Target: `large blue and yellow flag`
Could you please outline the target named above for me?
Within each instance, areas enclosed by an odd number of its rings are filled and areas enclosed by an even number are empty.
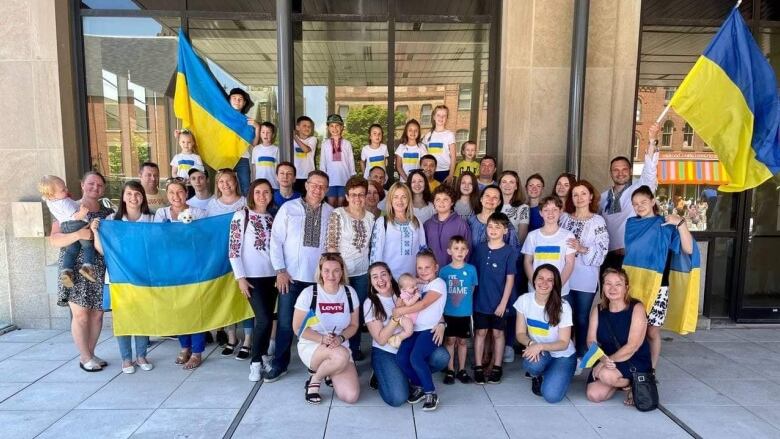
[[[197,333],[226,326],[252,317],[253,313],[247,300],[239,290],[228,260],[228,230],[232,215],[228,214],[194,221],[190,224],[178,223],[144,223],[117,221],[102,221],[99,231],[110,281],[109,287],[115,335],[172,335]]]
[[[245,115],[231,107],[225,93],[201,58],[195,53],[186,35],[180,29],[178,40],[178,68],[175,87],[174,108],[176,117],[182,120],[183,127],[193,132],[196,141],[198,153],[206,164],[215,169],[233,168],[252,143],[255,133],[253,127],[247,124],[247,119]]]
[[[730,183],[719,187],[721,191],[736,192],[756,187],[780,171],[780,105],[775,74],[753,38],[738,9],[734,8],[718,32],[688,74],[674,95],[670,103],[671,107],[690,124],[698,135],[714,150],[730,177]]]
[[[693,253],[689,255],[685,254],[680,247],[680,237],[674,225],[663,225],[664,219],[658,215],[647,218],[632,217],[626,222],[625,241],[631,243],[627,249],[623,266],[629,277],[630,295],[643,303],[649,315],[658,296],[669,254],[671,253],[670,269],[668,290],[669,298],[664,328],[683,334],[695,331],[698,317],[698,311],[700,280],[700,256],[697,243],[693,242]]]

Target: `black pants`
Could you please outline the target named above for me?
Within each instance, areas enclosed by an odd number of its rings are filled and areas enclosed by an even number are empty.
[[[271,277],[257,278],[247,278],[247,280],[253,288],[249,300],[251,306],[255,314],[252,343],[252,362],[262,362],[262,356],[267,354],[272,329],[273,317],[275,307],[278,293],[275,284],[276,276]]]

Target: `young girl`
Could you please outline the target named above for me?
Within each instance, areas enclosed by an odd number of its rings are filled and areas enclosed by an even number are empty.
[[[524,256],[524,270],[527,277],[531,281],[533,272],[540,266],[544,264],[551,264],[555,266],[560,274],[562,286],[560,293],[565,297],[569,292],[569,286],[568,282],[574,268],[576,250],[568,246],[569,241],[576,239],[573,233],[558,226],[562,210],[561,200],[554,196],[549,196],[542,199],[539,204],[543,221],[542,227],[529,233],[522,247],[522,252]],[[528,291],[533,290],[533,285],[529,285]]]
[[[468,140],[462,144],[461,149],[462,160],[458,162],[455,168],[455,176],[460,177],[465,172],[478,173],[480,163],[476,160],[477,152],[477,144],[472,140]]]
[[[246,152],[240,158],[234,169],[237,175],[242,195],[246,195],[251,178],[250,160],[251,158],[251,150],[249,147]],[[245,115],[246,115],[250,109],[254,104],[249,95],[246,91],[240,88],[233,88],[229,93],[228,97],[231,107]],[[257,145],[260,141],[260,125],[253,117],[247,116],[247,124],[253,127],[255,131],[255,135],[253,140],[252,145]]]
[[[528,232],[529,220],[529,207],[525,202],[523,193],[519,185],[519,175],[514,171],[508,170],[502,172],[499,181],[499,185],[502,195],[503,206],[501,212],[507,215],[511,223],[515,228],[517,232],[519,241],[522,244]]]
[[[201,158],[196,151],[196,143],[193,135],[189,130],[183,129],[178,134],[178,140],[181,151],[173,157],[170,163],[171,167],[171,176],[182,178],[185,182],[189,182],[189,170],[194,168],[202,171],[205,169]]]
[[[435,174],[435,179],[440,182],[451,181],[455,176],[455,168],[457,157],[455,138],[453,133],[445,128],[449,111],[447,106],[443,105],[438,105],[433,109],[432,116],[434,124],[431,131],[425,136],[423,142],[427,147],[428,153],[434,155],[437,161],[437,166]]]
[[[275,125],[270,122],[262,122],[260,129],[260,139],[261,143],[253,148],[251,157],[254,179],[264,179],[271,183],[272,189],[279,189],[279,184],[276,175],[276,167],[279,162],[279,148],[273,142],[275,135]]]
[[[557,177],[556,182],[554,188],[554,195],[561,199],[563,206],[567,206],[567,199],[569,198],[571,189],[577,180],[575,176],[569,173],[562,173]]]
[[[401,143],[396,150],[395,167],[398,171],[401,182],[406,182],[409,173],[413,170],[420,168],[420,158],[424,155],[428,153],[426,147],[419,142],[420,129],[420,125],[414,118],[406,123],[400,141]]]
[[[540,211],[539,201],[541,199],[545,184],[542,176],[538,174],[532,174],[526,181],[526,192],[528,196],[529,214],[529,232],[540,228],[544,223]]]
[[[323,142],[319,166],[322,171],[328,174],[329,178],[329,189],[327,195],[329,204],[334,207],[338,207],[343,205],[345,200],[345,186],[346,182],[351,176],[355,175],[355,166],[353,152],[353,148],[350,142],[342,137],[344,126],[343,118],[337,114],[330,114],[327,120],[328,130],[330,137]]]
[[[432,411],[438,407],[438,397],[435,392],[432,374],[428,365],[430,356],[437,348],[432,329],[443,319],[443,312],[446,302],[446,283],[438,277],[438,266],[432,252],[425,250],[418,253],[416,259],[417,277],[422,283],[420,290],[423,299],[411,306],[406,306],[402,303],[393,310],[393,318],[397,320],[406,315],[414,313],[418,313],[414,326],[414,331],[412,336],[403,341],[398,349],[397,360],[399,366],[410,381],[413,387],[407,402],[414,404],[424,400],[423,411]]]
[[[361,154],[361,170],[365,178],[369,180],[369,173],[373,168],[378,167],[382,169],[386,169],[387,163],[387,159],[389,156],[386,144],[381,143],[384,136],[382,127],[378,124],[372,124],[369,129],[369,138],[370,144],[363,147]]]
[[[458,178],[455,186],[458,191],[458,198],[455,204],[454,209],[465,221],[474,213],[476,207],[479,203],[479,198],[478,183],[476,175],[469,171],[464,171]]]
[[[408,185],[412,194],[412,205],[414,214],[421,226],[430,218],[434,215],[435,211],[433,205],[431,191],[426,176],[422,170],[416,169],[409,174]]]

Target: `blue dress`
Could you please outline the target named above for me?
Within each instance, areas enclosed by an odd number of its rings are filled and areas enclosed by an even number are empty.
[[[631,324],[633,307],[637,305],[642,306],[640,302],[632,300],[629,306],[624,310],[614,313],[607,309],[598,311],[597,342],[607,356],[613,355],[620,347],[616,345],[608,326],[607,321],[611,326],[612,330],[621,347],[627,343]],[[629,360],[615,363],[617,368],[621,373],[624,378],[632,380],[631,365],[639,372],[646,372],[650,371],[652,367],[650,349],[646,338],[640,347]],[[587,381],[593,382],[592,372]]]

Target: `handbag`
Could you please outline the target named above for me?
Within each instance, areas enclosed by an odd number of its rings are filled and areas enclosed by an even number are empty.
[[[659,399],[656,381],[654,371],[646,372],[638,372],[629,359],[628,361],[632,377],[631,386],[631,390],[635,407],[640,411],[645,412],[654,410],[658,408]],[[622,347],[615,335],[608,318],[603,319],[612,338],[619,350]],[[634,306],[635,302],[631,301],[631,306]]]

